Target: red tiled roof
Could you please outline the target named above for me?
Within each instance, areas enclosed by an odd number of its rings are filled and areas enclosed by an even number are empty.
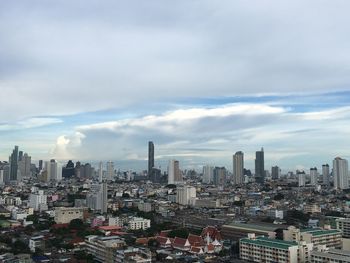
[[[175,238],[173,242],[173,246],[178,247],[185,247],[187,240],[187,239],[176,237]]]
[[[204,241],[202,237],[200,236],[195,235],[191,234],[189,234],[188,238],[187,238],[189,242],[192,245],[190,246],[194,246],[199,247],[204,246]]]
[[[164,230],[160,232],[159,236],[165,237],[169,236],[167,235],[172,231],[170,230]]]
[[[122,227],[116,226],[99,226],[98,229],[106,231],[118,230],[122,229]]]

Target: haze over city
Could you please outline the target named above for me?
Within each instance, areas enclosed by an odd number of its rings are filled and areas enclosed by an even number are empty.
[[[0,118],[0,158],[6,160],[14,145],[31,154],[33,160],[45,159],[98,161],[113,160],[124,168],[144,169],[147,158],[147,141],[152,140],[156,145],[156,159],[163,168],[169,159],[178,158],[183,168],[198,168],[207,163],[231,167],[233,152],[244,151],[247,167],[253,168],[255,151],[265,146],[266,166],[278,164],[283,170],[312,167],[327,163],[337,156],[349,158],[350,76],[349,71],[350,65],[348,41],[349,32],[348,3],[342,1],[343,9],[325,1],[291,1],[287,2],[269,1],[221,1],[217,3],[210,1],[124,1],[61,1],[57,2],[35,1],[9,1],[0,4],[0,88],[2,95]]]

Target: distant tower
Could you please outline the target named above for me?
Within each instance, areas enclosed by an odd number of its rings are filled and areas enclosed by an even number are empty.
[[[154,143],[151,141],[149,141],[148,144],[148,175],[150,178],[152,171],[153,166],[154,168]]]
[[[107,183],[105,180],[101,185],[100,196],[101,194],[101,213],[105,214],[106,212],[107,214],[108,202],[108,192]]]
[[[297,170],[296,172],[298,179],[298,183],[299,187],[304,187],[306,184],[306,178],[305,178],[306,176],[304,171],[301,171]]]
[[[271,169],[271,175],[273,180],[278,180],[280,178],[281,174],[281,169],[277,166],[273,166]]]
[[[168,172],[168,184],[173,184],[180,183],[183,181],[181,171],[180,173],[179,165],[179,161],[175,160],[171,160],[169,161]]]
[[[19,156],[18,151],[18,146],[15,146],[15,147],[12,153],[9,158],[10,170],[10,181],[17,181],[18,179],[18,160]]]
[[[334,188],[337,189],[348,189],[349,187],[348,165],[348,161],[339,157],[338,157],[333,160],[333,168],[334,184]]]
[[[329,166],[328,164],[324,164],[323,166],[322,164],[322,170],[323,184],[326,184],[324,185],[329,186],[330,182],[330,173]]]
[[[103,162],[100,162],[99,164],[99,168],[98,173],[99,177],[98,178],[99,182],[102,182],[103,180]]]
[[[316,186],[318,182],[318,174],[317,169],[315,166],[314,168],[310,168],[310,183],[312,186]]]
[[[244,156],[243,152],[239,151],[240,152],[236,152],[233,156],[233,183],[237,185],[243,184],[244,180]]]
[[[213,182],[214,168],[214,167],[207,165],[203,167],[203,183],[208,184],[212,183]]]
[[[255,177],[256,183],[260,184],[264,184],[265,178],[264,160],[264,150],[265,149],[261,148],[261,151],[257,151],[256,153],[255,166]]]
[[[115,176],[114,167],[114,163],[112,161],[108,161],[107,164],[107,177],[106,179],[110,181],[113,180],[114,180],[114,174]]]

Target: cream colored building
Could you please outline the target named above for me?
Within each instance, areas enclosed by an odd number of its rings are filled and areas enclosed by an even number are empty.
[[[84,208],[68,207],[58,207],[56,208],[55,209],[55,222],[58,224],[65,224],[70,223],[71,220],[75,219],[79,219],[83,220],[84,218]]]

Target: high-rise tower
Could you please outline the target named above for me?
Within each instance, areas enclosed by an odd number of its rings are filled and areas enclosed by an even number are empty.
[[[10,181],[17,181],[18,179],[18,161],[19,155],[18,150],[18,146],[15,146],[12,153],[9,158],[10,168]]]
[[[239,151],[240,152],[236,152],[233,156],[233,183],[237,185],[239,184],[243,184],[244,180],[244,156],[243,152]]]
[[[333,160],[333,168],[334,184],[334,188],[339,189],[348,189],[349,187],[348,165],[348,161],[339,157],[338,157]]]
[[[261,148],[261,151],[256,151],[255,168],[255,179],[258,184],[264,184],[265,178],[264,160],[264,150],[265,149]]]
[[[152,171],[153,166],[154,168],[154,143],[151,141],[149,141],[148,144],[148,175],[150,178]]]

